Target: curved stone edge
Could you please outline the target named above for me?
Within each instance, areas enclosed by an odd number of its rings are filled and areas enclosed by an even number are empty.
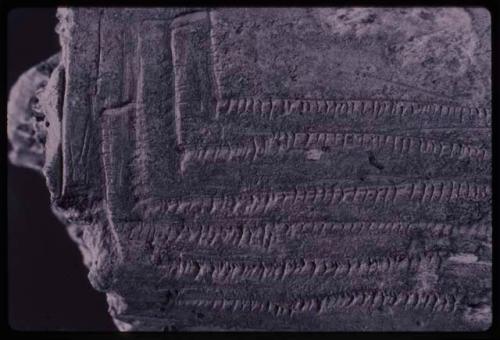
[[[53,70],[56,68],[60,60],[60,53],[58,53],[34,66],[22,74],[11,89],[9,96],[7,108],[7,134],[12,146],[12,150],[9,154],[9,158],[12,163],[16,165],[31,168],[38,171],[41,171],[45,162],[46,123],[45,116],[41,111],[39,99],[39,95],[45,87]]]
[[[61,51],[30,68],[21,75],[10,90],[7,111],[7,134],[12,148],[9,153],[9,159],[14,165],[29,168],[43,175],[50,193],[51,210],[58,220],[67,227],[67,231],[70,237],[77,245],[82,255],[84,265],[89,269],[88,278],[94,289],[107,293],[117,282],[115,276],[116,262],[119,258],[114,241],[105,211],[105,203],[101,201],[93,202],[83,214],[72,207],[75,202],[66,202],[60,198],[62,157],[61,147],[62,111],[62,104],[64,100],[65,68],[61,58]],[[119,329],[129,328],[121,327],[114,321]]]

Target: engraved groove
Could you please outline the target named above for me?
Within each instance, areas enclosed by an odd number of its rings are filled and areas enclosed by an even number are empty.
[[[491,224],[480,224],[456,226],[444,223],[431,223],[373,222],[364,221],[360,222],[345,222],[341,223],[324,221],[292,222],[279,223],[273,222],[243,221],[238,223],[230,222],[206,224],[195,223],[179,225],[169,224],[165,227],[157,228],[153,224],[143,223],[136,226],[132,233],[137,229],[146,233],[143,239],[147,242],[154,242],[175,250],[177,246],[190,244],[197,249],[211,248],[223,246],[259,249],[268,253],[273,247],[282,243],[286,240],[304,240],[310,238],[322,238],[335,235],[381,235],[396,234],[411,237],[421,232],[430,237],[459,237],[482,239],[491,239]],[[243,240],[244,234],[249,236]]]
[[[265,261],[219,260],[206,260],[190,259],[182,260],[174,259],[160,266],[164,274],[162,280],[193,280],[197,282],[208,280],[214,283],[222,284],[251,283],[260,283],[270,281],[284,281],[292,277],[301,277],[306,280],[310,280],[320,277],[329,277],[336,279],[352,276],[358,276],[379,273],[387,273],[401,271],[415,272],[430,266],[439,268],[449,252],[443,251],[430,251],[412,255],[402,254],[385,257],[360,259],[354,258],[342,261],[336,261],[329,258],[311,258],[287,259],[274,262]]]
[[[473,107],[451,106],[443,104],[405,101],[385,100],[321,100],[299,99],[271,99],[251,98],[239,99],[231,98],[218,100],[216,107],[217,117],[233,117],[251,113],[270,119],[281,117],[287,117],[291,115],[315,114],[320,115],[331,115],[333,119],[347,118],[358,119],[365,119],[369,121],[375,121],[381,119],[398,119],[398,123],[402,121],[402,115],[407,120],[412,118],[422,123],[427,121],[430,125],[440,122],[446,122],[450,120],[458,124],[470,125],[464,118],[470,119],[481,126],[491,126],[491,110],[485,108]],[[246,107],[254,110],[239,110],[237,104],[241,102],[247,102]]]
[[[385,185],[343,187],[333,186],[322,186],[313,191],[309,197],[311,201],[321,203],[310,203],[306,197],[306,191],[314,188],[297,188],[293,190],[279,192],[267,191],[229,195],[206,197],[159,199],[142,200],[136,205],[136,209],[141,209],[145,217],[157,217],[162,214],[203,214],[229,216],[261,216],[267,206],[268,211],[287,209],[294,209],[298,205],[312,206],[321,204],[328,206],[343,204],[370,205],[376,204],[391,205],[403,202],[413,202],[421,204],[439,203],[450,203],[458,200],[473,201],[487,201],[491,196],[491,190],[490,185],[452,181],[423,181],[412,183]],[[353,193],[356,187],[358,191],[365,191],[367,195],[355,202]],[[443,186],[440,197],[429,195],[436,186]],[[321,192],[325,199],[320,200],[317,192]],[[387,192],[391,192],[390,199],[385,200]],[[444,196],[445,192],[450,192],[449,198]],[[470,186],[474,187],[470,190]]]
[[[465,297],[460,295],[446,294],[435,291],[394,291],[373,289],[375,290],[349,291],[333,294],[309,297],[303,297],[282,301],[235,299],[180,299],[175,302],[178,306],[205,308],[219,311],[238,312],[259,312],[270,313],[277,317],[281,316],[290,317],[304,313],[318,315],[328,314],[335,311],[356,308],[366,309],[367,312],[380,308],[399,308],[405,310],[424,310],[434,313],[440,312],[447,313],[455,313]]]
[[[206,145],[202,147],[187,144],[182,156],[183,169],[188,165],[212,163],[224,163],[234,161],[247,161],[254,162],[258,159],[263,157],[278,156],[293,151],[324,150],[348,150],[359,149],[367,151],[381,150],[398,155],[412,155],[417,154],[442,158],[461,160],[470,160],[478,162],[489,161],[491,156],[489,150],[476,146],[453,143],[447,143],[435,140],[407,136],[366,133],[346,133],[308,132],[280,132],[272,134],[253,136],[241,142],[226,141],[218,145]],[[399,149],[399,144],[403,145]]]

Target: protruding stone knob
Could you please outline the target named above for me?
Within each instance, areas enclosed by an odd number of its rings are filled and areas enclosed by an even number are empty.
[[[16,165],[28,167],[40,171],[43,169],[45,162],[45,145],[47,141],[47,130],[51,123],[47,118],[45,114],[41,103],[40,98],[52,72],[59,63],[60,58],[59,54],[56,54],[25,72],[18,80],[11,90],[8,105],[8,136],[12,145],[12,150],[9,156],[10,160]]]

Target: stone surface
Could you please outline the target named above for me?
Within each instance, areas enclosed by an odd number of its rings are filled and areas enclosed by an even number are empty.
[[[107,294],[110,312],[120,330],[174,330],[417,331],[442,330],[465,331],[488,329],[491,322],[491,89],[490,16],[483,8],[247,8],[190,9],[174,8],[62,8],[58,10],[61,53],[26,72],[11,90],[8,117],[13,162],[40,170],[46,175],[54,212],[62,219],[82,252],[92,286]]]

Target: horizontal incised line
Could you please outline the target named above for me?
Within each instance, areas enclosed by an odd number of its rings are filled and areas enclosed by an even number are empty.
[[[170,249],[179,244],[187,244],[192,246],[196,249],[209,248],[217,248],[221,246],[243,248],[254,248],[268,252],[271,247],[287,239],[323,238],[333,235],[344,234],[358,236],[356,235],[398,234],[406,236],[410,236],[417,232],[423,232],[432,237],[461,237],[487,239],[491,238],[491,224],[481,224],[457,226],[445,223],[413,223],[391,222],[334,222],[322,221],[292,222],[232,221],[220,222],[216,221],[212,223],[195,223],[175,224],[165,223],[159,228],[153,223],[139,223],[132,229],[130,234],[132,238],[144,239]]]
[[[378,150],[385,150],[395,154],[418,154],[462,160],[467,159],[478,161],[490,161],[490,152],[485,148],[457,143],[448,143],[430,139],[418,137],[365,133],[341,133],[319,132],[278,132],[278,133],[248,137],[241,143],[230,141],[217,145],[208,145],[200,147],[186,145],[181,160],[181,170],[183,171],[189,163],[209,163],[237,161],[254,161],[265,156],[275,156],[295,150],[303,151],[316,150],[319,154],[333,150],[346,150],[359,149],[367,151]]]
[[[339,118],[367,118],[371,121],[388,117],[396,117],[400,123],[410,118],[425,122],[449,121],[460,124],[469,124],[470,119],[487,127],[491,125],[491,111],[485,108],[477,107],[469,107],[446,105],[435,103],[425,103],[406,101],[384,100],[336,100],[298,99],[244,98],[219,99],[216,104],[216,117],[229,117],[239,115],[254,115],[269,118],[301,114],[306,115],[318,114],[329,115],[334,119]]]
[[[452,313],[456,311],[464,296],[444,294],[433,291],[428,292],[416,291],[405,292],[380,290],[375,290],[353,291],[307,298],[307,297],[284,301],[233,299],[180,299],[174,303],[179,306],[185,306],[203,308],[219,311],[253,313],[266,312],[278,317],[282,316],[289,317],[299,314],[306,313],[320,315],[349,308],[366,308],[368,312],[379,307],[400,308],[406,310],[426,310],[432,312],[445,312]]]
[[[481,201],[488,200],[491,195],[491,186],[467,182],[447,181],[420,181],[413,183],[347,187],[329,186],[319,186],[308,188],[298,188],[288,191],[268,191],[221,196],[162,199],[150,199],[140,201],[136,207],[146,218],[149,216],[156,217],[160,214],[192,214],[203,213],[211,215],[234,216],[260,216],[270,211],[292,209],[306,205],[324,205],[329,206],[341,204],[368,205],[381,204],[394,204],[400,202],[413,202],[424,204],[436,202],[443,203],[453,202],[458,200],[475,201]]]
[[[361,259],[354,259],[342,261],[335,261],[328,258],[316,259],[289,259],[276,262],[231,260],[220,260],[216,261],[191,259],[181,260],[173,260],[160,266],[165,273],[162,279],[169,280],[177,280],[181,279],[192,280],[199,282],[207,279],[215,283],[237,283],[253,281],[261,283],[267,280],[274,281],[282,281],[291,276],[301,276],[306,279],[312,279],[318,277],[331,277],[335,279],[348,276],[370,275],[376,273],[387,273],[397,271],[409,271],[416,272],[423,266],[427,267],[431,266],[439,267],[444,259],[445,252],[434,251],[412,255],[400,255],[388,257]]]

